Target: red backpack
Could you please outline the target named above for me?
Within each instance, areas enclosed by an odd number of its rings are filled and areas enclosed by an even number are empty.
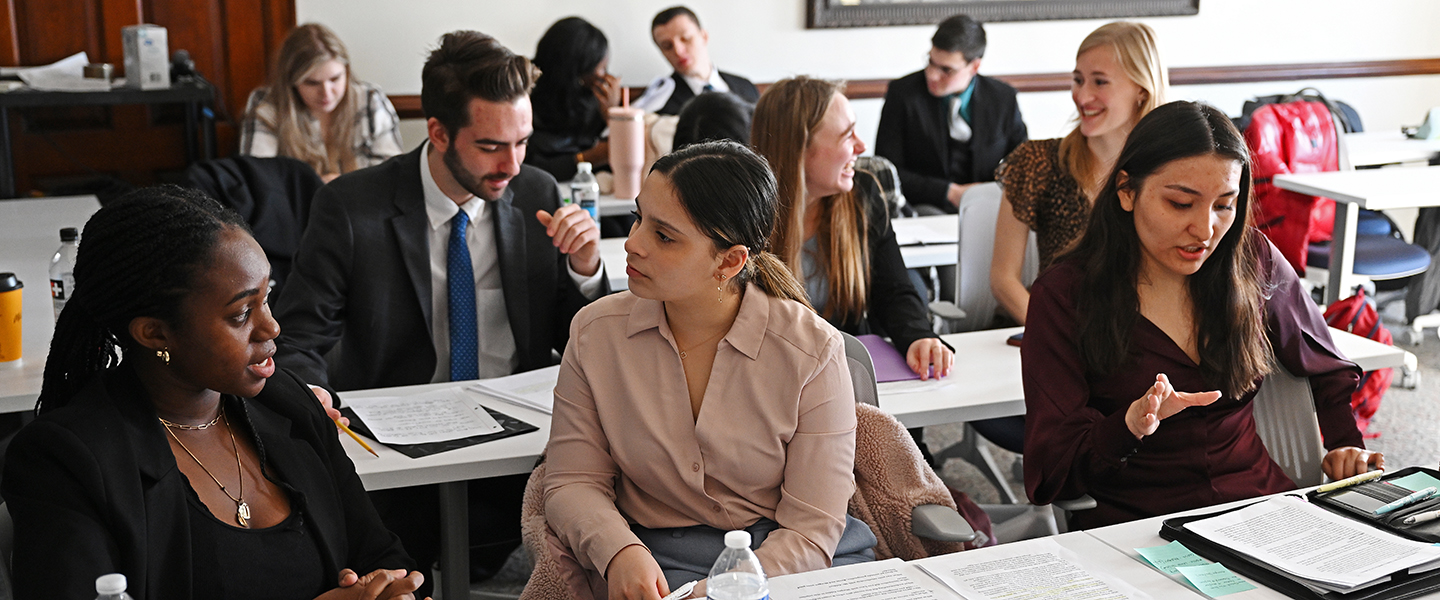
[[[1393,345],[1392,335],[1381,323],[1373,300],[1366,297],[1363,288],[1359,288],[1354,296],[1333,303],[1324,311],[1324,318],[1329,326],[1388,345]],[[1392,369],[1387,368],[1363,373],[1357,390],[1352,394],[1351,407],[1358,428],[1366,438],[1374,438],[1380,434],[1367,432],[1368,425],[1378,409],[1383,395],[1390,387],[1393,375]]]
[[[1333,235],[1334,200],[1301,194],[1276,187],[1271,180],[1276,175],[1338,171],[1338,141],[1330,109],[1324,102],[1301,100],[1262,106],[1254,111],[1243,134],[1252,154],[1256,223],[1302,277],[1305,273],[1307,249],[1310,243],[1329,241]]]

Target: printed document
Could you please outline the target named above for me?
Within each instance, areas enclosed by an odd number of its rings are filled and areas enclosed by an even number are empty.
[[[928,558],[913,563],[969,600],[1117,600],[1150,599],[1148,595],[1116,577],[1107,574],[1093,573],[1082,566],[1078,556],[1050,538],[1041,538],[1012,546],[1002,545],[984,549],[984,560],[977,561],[963,553]]]
[[[897,558],[887,560],[850,565],[776,577],[769,580],[770,597],[791,600],[950,600],[954,597],[945,587],[913,566]]]
[[[1419,571],[1440,558],[1440,547],[1400,537],[1373,526],[1338,515],[1293,496],[1281,496],[1238,510],[1187,524],[1187,529],[1211,541],[1302,579],[1307,583],[1338,591],[1347,591],[1385,579],[1391,574],[1409,569]]]
[[[538,411],[548,415],[553,414],[553,395],[560,367],[556,365],[547,368],[514,374],[509,376],[478,381],[470,385],[467,389],[495,398],[514,405]]]
[[[447,441],[500,432],[505,429],[477,402],[459,388],[450,388],[418,395],[401,397],[346,398],[345,402],[371,431],[377,441],[387,444],[418,444]]]

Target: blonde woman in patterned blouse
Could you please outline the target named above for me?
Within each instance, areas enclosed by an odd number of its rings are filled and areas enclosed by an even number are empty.
[[[259,157],[288,156],[309,164],[327,182],[344,173],[374,165],[403,152],[396,111],[384,93],[377,86],[356,80],[351,76],[347,51],[335,34],[322,25],[312,23],[299,26],[288,35],[280,50],[268,84],[251,93],[242,122],[239,154]]]
[[[1036,233],[1042,271],[1079,236],[1087,221],[1091,205],[1134,125],[1149,111],[1165,102],[1168,79],[1157,49],[1154,31],[1143,23],[1113,22],[1099,28],[1086,37],[1078,49],[1071,90],[1077,113],[1077,125],[1065,138],[1027,141],[1015,149],[996,171],[996,179],[1004,189],[997,224],[990,276],[992,290],[1005,314],[1021,325],[1025,324],[1029,293],[1021,277],[1029,231]]]

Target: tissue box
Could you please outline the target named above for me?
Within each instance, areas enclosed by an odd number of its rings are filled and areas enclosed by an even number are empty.
[[[126,87],[148,90],[169,88],[171,84],[170,79],[170,69],[166,27],[149,24],[141,24],[122,28],[122,34]]]

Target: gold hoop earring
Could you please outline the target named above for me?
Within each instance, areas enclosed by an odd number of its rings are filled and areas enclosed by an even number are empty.
[[[722,285],[717,285],[717,301],[723,303],[724,299],[723,289],[723,285],[725,278],[727,277],[723,274],[718,275],[718,279]]]
[[[169,366],[170,362],[170,355],[167,348],[165,349],[157,350],[155,354],[159,358],[163,361],[166,366]]]

